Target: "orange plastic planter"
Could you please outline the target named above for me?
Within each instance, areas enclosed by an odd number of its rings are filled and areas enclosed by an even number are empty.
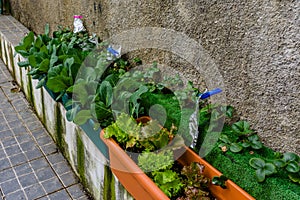
[[[126,189],[135,199],[140,200],[149,200],[153,199],[158,200],[170,200],[156,185],[136,164],[118,144],[112,139],[104,139],[104,130],[101,130],[100,137],[104,142],[107,146],[109,150],[110,166],[112,171],[117,177],[122,184]],[[224,200],[253,200],[255,199],[229,179],[226,183],[227,189],[222,189],[221,187],[210,184],[209,188],[211,192],[217,199]],[[199,162],[205,166],[204,175],[211,179],[215,176],[220,176],[223,174],[220,172],[200,157],[188,147],[184,147],[174,152],[175,156],[177,155],[181,155],[178,160],[180,164],[184,165],[188,165],[192,162]],[[149,120],[144,119],[138,120],[142,122]]]

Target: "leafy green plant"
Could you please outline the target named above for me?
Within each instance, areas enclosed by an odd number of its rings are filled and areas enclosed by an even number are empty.
[[[250,126],[248,122],[244,121],[239,121],[229,126],[225,126],[219,138],[219,139],[222,143],[221,142],[218,146],[223,150],[221,151],[225,152],[228,150],[235,153],[241,152],[244,148],[251,148],[256,150],[260,149],[264,146],[263,145],[258,136],[254,131],[250,129]]]
[[[267,162],[266,163],[263,159],[257,158],[251,158],[249,162],[250,166],[256,169],[255,174],[256,172],[256,177],[258,182],[263,182],[267,176],[274,174],[277,172],[276,167],[273,163]]]
[[[52,37],[49,36],[49,26],[46,25],[44,34],[41,34],[35,37],[33,32],[31,32],[21,41],[19,45],[15,47],[16,52],[22,55],[27,61],[20,62],[18,63],[20,67],[30,67],[30,71],[28,74],[32,76],[33,79],[38,79],[39,81],[37,88],[47,85],[48,88],[55,93],[59,93],[57,100],[61,98],[69,87],[73,85],[79,68],[85,58],[88,54],[95,46],[95,44],[89,41],[89,37],[87,33],[74,33],[69,29],[60,27],[59,30],[54,32]]]
[[[290,179],[291,180],[296,183],[300,184],[300,158],[297,154],[290,152],[286,152],[279,156],[279,158],[274,159],[270,161],[279,169],[282,169],[286,171],[287,172]]]
[[[173,152],[170,150],[165,150],[167,151],[153,152],[148,152],[146,151],[139,155],[138,160],[138,164],[141,169],[145,172],[149,172],[163,170],[170,169],[174,162],[173,156]]]
[[[173,152],[170,150],[164,150],[166,151],[156,152],[144,152],[138,156],[138,164],[143,171],[148,173],[148,174],[153,180],[160,189],[169,197],[175,196],[180,192],[183,185],[179,176],[176,172],[171,169],[174,163],[173,156]]]
[[[137,124],[134,118],[125,113],[121,113],[117,118],[115,123],[113,123],[106,128],[104,137],[107,138],[111,138],[111,137],[115,138],[120,145],[125,149],[131,148],[141,152],[145,150],[149,151],[153,151],[164,148],[169,142],[171,136],[172,138],[172,133],[161,127],[159,127],[157,121],[151,119],[148,123],[144,124],[141,123]]]
[[[250,124],[248,122],[244,121],[240,121],[235,123],[232,125],[232,130],[236,133],[240,135],[243,135],[253,133],[253,130],[250,129]]]
[[[165,170],[163,171],[156,171],[152,173],[154,182],[155,182],[158,186],[166,195],[170,197],[175,196],[181,191],[182,185],[182,184],[178,175],[175,171],[169,170]]]
[[[219,177],[217,176],[213,177],[212,182],[212,184],[220,186],[220,187],[224,189],[228,188],[226,186],[226,182],[228,179],[226,176],[222,175]]]
[[[177,198],[177,200],[200,199],[210,199],[210,194],[208,190],[208,186],[210,183],[210,179],[206,177],[203,175],[204,167],[204,166],[199,163],[193,161],[190,165],[186,166],[185,165],[181,171],[181,175],[183,176],[184,190],[184,196]]]

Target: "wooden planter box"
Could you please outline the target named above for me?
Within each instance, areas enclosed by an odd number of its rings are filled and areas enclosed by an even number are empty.
[[[104,139],[104,130],[101,130],[100,137],[104,142],[107,146],[109,150],[110,166],[112,171],[117,177],[122,184],[131,195],[136,199],[146,200],[150,199],[161,200],[167,200],[169,199],[156,185],[137,165],[119,145],[112,139]],[[224,200],[253,200],[255,199],[229,179],[226,183],[227,189],[222,189],[221,187],[210,184],[209,188],[211,192],[217,199]],[[186,146],[174,152],[175,156],[178,155],[182,155],[177,159],[181,165],[188,165],[192,162],[198,162],[205,166],[204,175],[211,179],[215,176],[220,176],[223,174],[216,169],[207,162],[201,158],[194,152]]]

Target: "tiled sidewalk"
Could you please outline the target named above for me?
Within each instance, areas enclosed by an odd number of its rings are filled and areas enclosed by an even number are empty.
[[[0,200],[19,200],[24,199],[28,200],[39,199],[43,200],[48,199],[62,200],[75,199],[90,199],[83,189],[77,178],[64,158],[57,148],[55,144],[36,116],[23,94],[15,84],[6,67],[0,59]]]

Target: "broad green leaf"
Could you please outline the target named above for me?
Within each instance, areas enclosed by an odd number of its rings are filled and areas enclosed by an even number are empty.
[[[67,83],[68,81],[68,77],[66,77],[59,75],[60,76],[48,78],[47,84],[46,84],[49,89],[56,93],[59,92],[63,91],[67,89],[69,87]]]
[[[24,57],[27,57],[29,54],[28,50],[22,45],[17,46],[15,47],[15,51],[20,54]]]
[[[291,173],[288,175],[290,179],[291,180],[296,183],[300,184],[300,173]]]
[[[298,163],[295,161],[291,161],[287,164],[286,169],[287,171],[292,173],[296,173],[300,171],[300,168],[299,163]]]
[[[24,48],[28,50],[31,46],[34,40],[34,33],[31,31],[30,31],[27,36],[24,37],[23,42],[23,46],[26,47]]]
[[[71,109],[66,112],[66,117],[68,121],[73,121],[74,120],[77,113],[79,109],[79,105],[76,105],[75,107]]]
[[[235,130],[233,131],[239,134],[248,134],[253,132],[254,131],[250,130],[250,124],[248,122],[244,121],[240,121],[235,123],[232,125],[232,129]]]
[[[38,49],[40,49],[42,47],[43,43],[41,36],[39,35],[34,42],[34,47]]]
[[[274,159],[276,160],[272,160],[272,162],[276,167],[281,168],[285,166],[286,165],[285,161],[284,161],[281,159]]]
[[[30,65],[28,60],[26,61],[22,61],[18,62],[18,66],[21,67],[28,67]]]
[[[232,143],[229,148],[230,150],[231,151],[235,153],[240,152],[243,148],[240,144],[236,143]]]
[[[257,180],[259,182],[263,182],[265,179],[265,175],[266,177],[264,170],[260,168],[255,171]]]
[[[48,72],[49,68],[50,61],[48,60],[50,59],[44,59],[39,65],[38,67],[39,71],[47,73],[45,72]]]
[[[227,135],[223,134],[221,134],[219,138],[219,140],[220,140],[225,143],[230,144],[231,142],[228,137]]]
[[[47,78],[48,77],[43,77],[40,81],[39,79],[38,85],[37,83],[36,89],[38,89],[44,86],[46,82]]]
[[[251,147],[254,149],[260,149],[264,146],[263,145],[260,141],[254,141],[253,143],[252,141]]]
[[[32,69],[28,72],[28,75],[33,75],[31,76],[36,75],[40,75],[38,74],[39,70],[34,68]]]
[[[227,117],[232,118],[233,116],[234,108],[231,106],[227,106],[226,115]]]
[[[35,55],[30,55],[28,58],[29,63],[31,67],[36,68],[37,67],[37,63]]]
[[[74,123],[78,125],[82,125],[85,124],[88,120],[92,118],[91,111],[89,110],[83,110],[79,111],[76,115],[74,119]]]
[[[50,60],[50,67],[51,69],[58,60],[58,56],[56,54],[56,47],[54,44],[52,47],[52,52]]]
[[[256,169],[262,169],[265,165],[266,164],[265,161],[259,158],[251,158],[249,162],[250,166]]]
[[[75,85],[72,86],[74,87],[68,88],[69,93],[72,88],[73,95],[74,93],[74,95],[73,99],[74,98],[78,101],[84,106],[87,102],[88,100],[88,96],[89,96],[86,89],[86,83],[83,79],[82,81],[78,81]]]
[[[250,140],[251,146],[254,150],[255,149],[260,149],[264,146],[263,145],[260,140],[257,134],[255,134],[248,137],[249,142]]]
[[[296,154],[291,152],[287,152],[283,154],[283,160],[286,162],[294,161],[299,162],[299,156]]]
[[[274,164],[270,163],[266,163],[263,169],[265,174],[266,175],[270,175],[276,173],[276,168]]]
[[[106,106],[107,107],[111,105],[112,103],[113,96],[112,92],[113,94],[113,89],[111,85],[108,81],[103,81],[100,86],[99,89],[99,95],[100,99]]]
[[[251,146],[251,143],[248,141],[246,141],[242,143],[242,146],[245,148],[247,148]]]
[[[106,106],[102,101],[100,101],[93,103],[91,106],[91,108],[94,113],[99,121],[103,119],[105,119],[110,116],[112,115],[111,110],[108,108]]]

